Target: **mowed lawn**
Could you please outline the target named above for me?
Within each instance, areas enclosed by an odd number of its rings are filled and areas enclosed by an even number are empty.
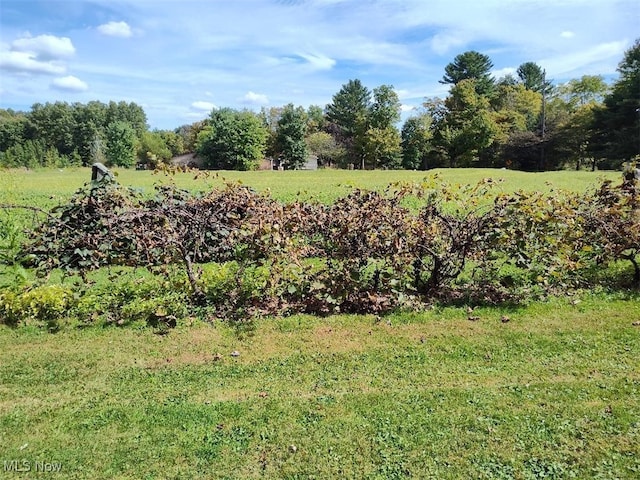
[[[34,327],[0,328],[0,478],[129,479],[253,478],[488,479],[640,479],[640,305],[638,292],[586,293],[515,307],[475,309],[471,322],[466,307],[434,307],[424,312],[394,314],[382,317],[355,316],[264,318],[241,329],[222,323],[210,324],[187,318],[166,335],[158,335],[150,328],[91,327],[83,329],[64,328],[55,335]],[[426,172],[326,172],[223,172],[220,176],[194,180],[192,174],[179,174],[173,179],[184,188],[203,190],[236,179],[259,190],[270,189],[274,197],[290,201],[299,193],[329,202],[353,187],[382,188],[392,181],[421,181]],[[0,203],[25,203],[46,208],[64,201],[90,177],[90,169],[0,171]],[[577,191],[596,186],[599,178],[620,179],[618,172],[550,172],[541,174],[494,170],[443,170],[438,173],[447,182],[475,183],[482,178],[504,179],[502,191],[567,189]],[[161,175],[120,170],[118,181],[150,192],[154,182],[171,180]]]
[[[464,308],[435,309],[422,313],[392,315],[378,319],[371,316],[337,316],[324,319],[304,316],[259,321],[253,331],[239,332],[225,325],[185,324],[165,336],[154,335],[150,329],[91,328],[50,334],[27,328],[0,331],[0,459],[26,461],[33,469],[24,473],[4,472],[3,478],[43,478],[35,469],[36,461],[61,465],[56,478],[116,479],[252,478],[417,478],[421,479],[500,478],[531,479],[563,478],[640,479],[640,327],[632,325],[640,319],[638,299],[609,299],[586,296],[580,303],[564,299],[517,309],[480,309],[473,313],[481,319],[471,323]]]

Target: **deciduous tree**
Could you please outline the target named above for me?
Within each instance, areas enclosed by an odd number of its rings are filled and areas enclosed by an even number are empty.
[[[316,132],[309,135],[306,139],[308,149],[312,154],[317,156],[319,165],[326,166],[339,165],[344,166],[345,162],[344,160],[346,152],[342,146],[338,144],[333,136],[326,132]]]
[[[382,85],[373,89],[373,101],[369,109],[369,127],[374,128],[386,129],[393,126],[400,121],[400,109],[401,105],[397,94],[391,85]]]
[[[106,159],[109,166],[120,166],[129,168],[135,165],[136,159],[137,139],[134,130],[129,123],[122,121],[116,121],[107,127],[106,138]]]
[[[307,149],[305,138],[307,127],[307,115],[305,111],[302,107],[296,107],[292,104],[288,104],[283,109],[280,117],[277,123],[276,140],[276,150],[278,158],[285,169],[297,169],[301,167],[306,163],[307,157]]]
[[[410,117],[405,122],[402,128],[401,134],[402,158],[402,167],[406,169],[425,169],[429,168],[428,161],[428,156],[432,147],[431,143],[433,135],[431,128],[432,121],[430,116],[423,114],[424,115]]]
[[[204,161],[207,168],[213,169],[246,170],[256,169],[264,155],[268,133],[266,128],[260,118],[252,112],[246,111],[239,111],[227,108],[212,111],[208,123],[198,135],[196,150],[198,154]]]
[[[371,128],[365,133],[364,152],[364,158],[365,166],[372,168],[376,168],[395,169],[400,167],[402,159],[401,139],[398,131],[394,126],[389,126],[385,128]]]
[[[459,81],[451,90],[451,95],[444,101],[448,111],[443,120],[438,126],[437,144],[446,152],[451,166],[456,167],[472,166],[477,163],[481,151],[493,143],[499,131],[492,114],[489,109],[489,101],[486,97],[479,94],[476,89],[475,80],[468,79]]]
[[[594,102],[598,103],[602,101],[608,90],[608,86],[601,75],[584,75],[579,79],[573,79],[558,88],[558,93],[567,103],[571,108],[576,109],[589,103]]]

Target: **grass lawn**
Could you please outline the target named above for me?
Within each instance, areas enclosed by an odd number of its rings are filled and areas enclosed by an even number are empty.
[[[259,321],[253,331],[240,334],[226,325],[183,325],[165,336],[154,335],[150,329],[93,328],[49,334],[28,328],[0,330],[0,459],[30,462],[31,473],[4,473],[3,478],[39,478],[34,462],[60,463],[62,472],[50,475],[57,478],[117,479],[218,478],[492,478],[571,478],[640,479],[640,327],[632,325],[640,319],[638,300],[587,296],[579,303],[563,299],[512,310],[483,308],[474,312],[481,320],[469,322],[466,310],[458,308],[437,309],[424,313],[390,315],[378,321],[370,316],[336,316],[325,319],[303,316]]]

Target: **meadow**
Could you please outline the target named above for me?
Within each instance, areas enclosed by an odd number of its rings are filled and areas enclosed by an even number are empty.
[[[175,182],[178,187],[204,192],[227,182],[241,182],[259,191],[269,191],[274,198],[284,201],[292,201],[299,193],[303,199],[312,197],[328,203],[356,188],[377,190],[395,182],[419,182],[427,176],[437,175],[448,183],[474,184],[485,177],[502,181],[501,190],[508,193],[519,190],[548,192],[552,189],[575,191],[583,191],[591,187],[595,188],[600,179],[620,180],[620,172],[559,171],[555,172],[532,173],[509,170],[483,169],[436,169],[428,171],[386,170],[354,171],[329,169],[314,171],[251,171],[247,172],[223,171],[197,177],[192,173],[178,172],[172,175],[143,171],[115,169],[116,179],[120,184],[150,192],[155,184]],[[0,170],[0,203],[24,203],[45,208],[64,202],[77,190],[90,181],[91,173],[88,168],[71,168],[73,169]]]
[[[244,328],[219,321],[209,323],[194,317],[182,319],[174,330],[159,332],[143,325],[63,328],[54,334],[33,325],[0,328],[0,458],[5,478],[39,478],[38,465],[57,465],[60,471],[46,474],[55,478],[119,479],[220,478],[318,478],[529,479],[558,478],[631,479],[640,477],[640,305],[637,290],[623,290],[571,291],[567,296],[516,305],[474,308],[433,305],[424,311],[383,315],[334,315],[324,318],[305,315],[260,319]],[[220,176],[193,180],[193,173],[171,177],[124,170],[118,174],[118,182],[150,191],[153,183],[173,181],[186,188],[204,190],[234,179],[286,202],[300,193],[329,202],[355,187],[379,189],[394,181],[420,181],[425,172],[224,172]],[[0,172],[0,203],[19,203],[48,208],[65,200],[91,176],[88,169]],[[617,172],[550,172],[542,174],[488,170],[444,170],[437,173],[448,182],[474,183],[483,178],[504,179],[500,190],[584,190],[596,186],[599,178],[620,179]]]

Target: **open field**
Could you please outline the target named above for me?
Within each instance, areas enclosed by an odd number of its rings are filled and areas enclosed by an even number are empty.
[[[0,329],[0,459],[61,463],[62,471],[53,478],[119,479],[163,478],[488,478],[570,478],[631,479],[640,477],[640,375],[637,354],[640,349],[640,328],[631,324],[640,319],[640,304],[634,299],[604,301],[598,297],[588,297],[576,305],[564,300],[513,310],[482,309],[475,312],[481,320],[470,322],[464,309],[446,308],[419,314],[392,315],[377,323],[372,316],[337,316],[324,319],[303,316],[261,321],[253,333],[241,335],[224,325],[179,327],[166,336],[153,335],[151,331],[113,328],[66,331],[53,335],[30,329]],[[41,474],[5,474],[3,478],[34,478]]]
[[[42,478],[44,467],[60,471],[45,476],[66,479],[298,478],[543,479],[640,479],[640,304],[637,291],[622,290],[612,293],[603,288],[597,292],[573,291],[567,297],[492,308],[477,308],[433,306],[424,312],[353,316],[264,318],[235,327],[224,323],[208,324],[196,318],[180,319],[177,328],[161,332],[134,322],[127,329],[97,324],[81,329],[64,323],[55,335],[30,323],[14,328],[0,326],[0,478]],[[314,172],[223,172],[226,180],[239,180],[259,190],[270,189],[275,198],[291,201],[300,191],[329,203],[353,186],[378,190],[393,181],[420,181],[426,172],[357,172],[327,170]],[[68,170],[0,171],[0,203],[17,203],[47,208],[64,201],[90,178],[89,168]],[[549,172],[542,174],[497,170],[439,170],[443,181],[473,183],[483,178],[503,179],[501,191],[566,189],[580,192],[596,186],[601,178],[620,179],[619,172]],[[150,191],[154,182],[171,180],[158,174],[123,170],[117,177],[121,183]],[[192,174],[177,174],[174,182],[188,189],[205,190],[221,183],[221,178],[194,179]],[[109,276],[100,270],[98,285],[105,286]]]
[[[490,169],[439,169],[428,171],[349,171],[345,170],[233,172],[227,171],[196,179],[193,174],[179,173],[172,177],[145,171],[126,170],[117,170],[117,180],[124,185],[150,191],[155,183],[175,181],[178,186],[195,190],[209,190],[215,185],[221,185],[224,178],[228,181],[240,181],[260,191],[269,189],[275,198],[287,201],[293,199],[301,191],[305,197],[313,196],[323,201],[331,201],[349,191],[351,187],[371,189],[381,189],[393,182],[402,181],[418,182],[428,175],[438,174],[444,181],[455,183],[475,183],[484,178],[503,179],[502,191],[511,192],[521,189],[531,191],[547,191],[552,188],[576,191],[583,191],[590,187],[595,187],[600,179],[605,178],[617,181],[621,178],[620,172],[579,172],[567,171],[536,173]],[[48,207],[64,201],[91,178],[91,173],[89,168],[64,169],[47,169],[30,171],[20,170],[0,170],[0,203],[15,202]]]

